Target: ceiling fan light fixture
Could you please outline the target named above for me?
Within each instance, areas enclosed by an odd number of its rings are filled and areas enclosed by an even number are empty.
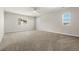
[[[39,12],[37,12],[41,9],[37,7],[32,7],[33,13],[39,14]]]

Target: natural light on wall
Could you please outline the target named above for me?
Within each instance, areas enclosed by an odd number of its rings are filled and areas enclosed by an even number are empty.
[[[69,25],[71,21],[71,13],[69,12],[65,12],[62,16],[62,23],[65,25]]]

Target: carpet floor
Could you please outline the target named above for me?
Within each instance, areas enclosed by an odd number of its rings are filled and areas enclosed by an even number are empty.
[[[3,51],[79,51],[79,37],[71,36],[60,34],[48,32],[42,31],[25,31],[27,32],[22,32],[10,33],[6,33],[3,38],[2,42],[0,44],[0,50]]]

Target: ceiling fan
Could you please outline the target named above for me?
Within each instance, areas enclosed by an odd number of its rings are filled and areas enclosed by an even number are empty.
[[[31,8],[33,12],[34,13],[39,14],[40,12],[40,7],[31,7]]]

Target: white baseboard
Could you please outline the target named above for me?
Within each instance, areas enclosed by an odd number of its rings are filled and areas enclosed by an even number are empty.
[[[55,32],[53,33],[57,33],[67,35],[72,36],[79,37],[79,35],[71,34],[67,33]]]
[[[50,31],[46,31],[45,29],[46,32],[51,32],[61,34],[72,36],[79,37],[79,35],[74,34],[64,33],[60,32]],[[39,29],[39,31],[40,31],[40,30]],[[41,29],[41,31],[42,31],[42,30]],[[43,30],[43,31],[44,31],[44,30]]]

